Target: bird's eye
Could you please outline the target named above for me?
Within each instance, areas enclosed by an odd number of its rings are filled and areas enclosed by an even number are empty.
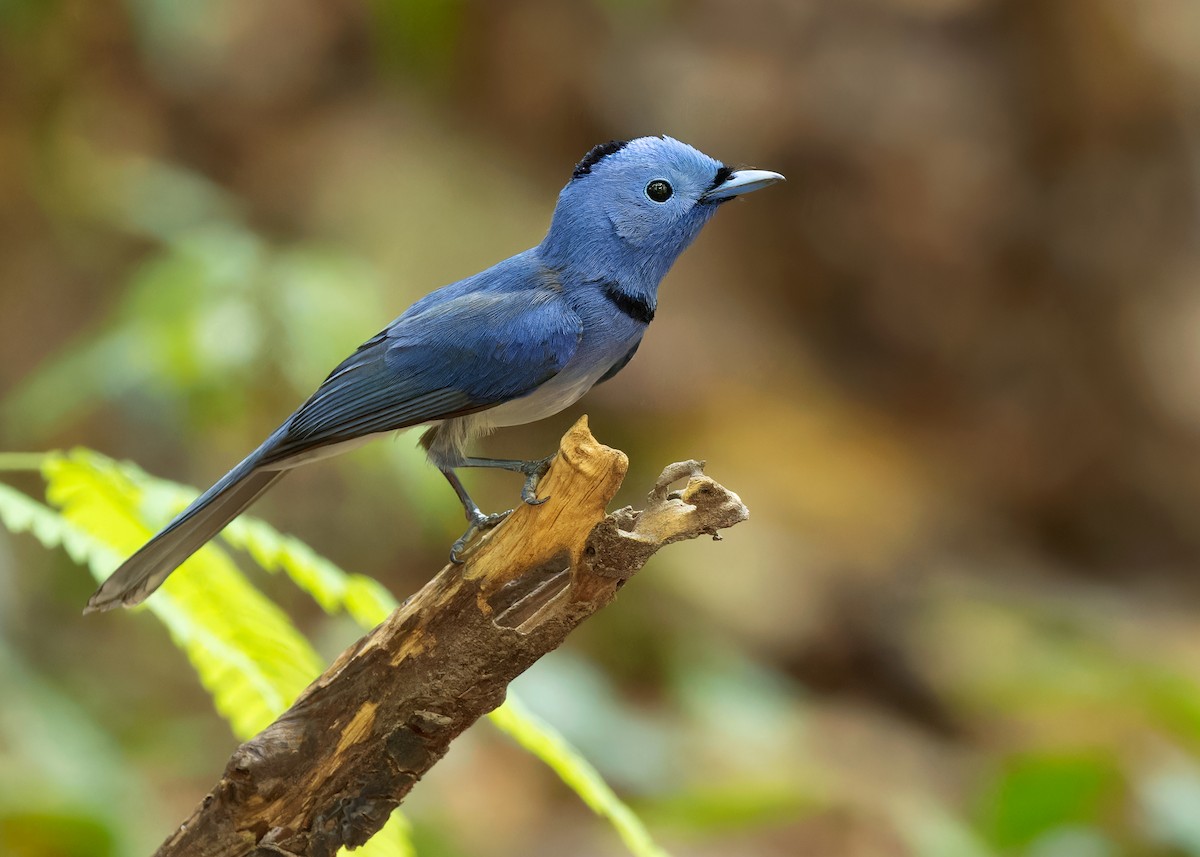
[[[645,193],[649,199],[657,203],[664,203],[672,197],[673,193],[673,188],[666,180],[657,179],[648,183],[645,189]]]

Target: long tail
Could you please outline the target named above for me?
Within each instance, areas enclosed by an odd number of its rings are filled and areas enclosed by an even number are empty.
[[[90,598],[83,613],[109,610],[118,606],[130,606],[140,603],[161,585],[171,572],[218,533],[286,473],[285,469],[265,469],[259,466],[264,448],[255,451],[198,498],[159,533],[117,569]]]

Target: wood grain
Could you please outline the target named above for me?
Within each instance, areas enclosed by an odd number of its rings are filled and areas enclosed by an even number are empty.
[[[348,649],[270,726],[235,751],[217,785],[156,852],[163,857],[269,854],[332,857],[340,847],[360,845],[379,829],[417,781],[446,751],[451,741],[478,718],[503,702],[508,684],[539,658],[559,645],[574,627],[613,599],[626,580],[663,544],[715,532],[745,519],[748,513],[737,496],[702,474],[702,463],[691,461],[669,466],[651,492],[646,510],[621,509],[608,516],[604,512],[627,472],[627,456],[594,440],[584,416],[562,439],[558,455],[537,489],[545,504],[521,506],[476,547],[462,566],[448,565],[383,623]],[[684,489],[671,493],[669,483],[687,479]]]

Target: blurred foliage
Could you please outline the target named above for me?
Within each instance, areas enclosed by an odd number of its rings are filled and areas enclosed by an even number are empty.
[[[245,578],[225,552],[210,544],[188,559],[146,606],[164,623],[176,645],[187,655],[217,709],[240,739],[249,739],[273,722],[323,670],[319,657],[288,617]],[[0,521],[12,532],[32,532],[46,548],[62,546],[101,583],[118,563],[194,499],[197,492],[150,477],[131,464],[120,464],[86,449],[64,454],[0,456],[0,470],[41,469],[50,509],[0,483]],[[378,582],[361,575],[349,575],[294,538],[284,536],[260,520],[243,516],[221,533],[224,542],[247,551],[259,566],[271,572],[281,570],[328,613],[344,610],[366,631],[375,627],[400,605]],[[490,716],[491,722],[548,765],[597,813],[608,818],[636,857],[663,857],[638,818],[622,803],[593,768],[553,728],[528,712],[514,695]],[[357,853],[372,857],[401,857],[414,853],[406,820],[398,813]],[[14,817],[11,840],[18,851],[41,840],[27,831],[31,820]],[[82,817],[62,825],[59,834],[77,839],[89,831]]]
[[[0,0],[0,450],[86,447],[206,484],[257,444],[339,359],[419,296],[537,242],[571,163],[598,141],[662,131],[728,160],[783,171],[788,185],[724,210],[666,280],[654,326],[629,369],[584,400],[599,438],[630,453],[629,503],[667,461],[696,456],[748,503],[754,516],[720,545],[673,546],[621,598],[516,683],[530,709],[569,739],[677,855],[1200,856],[1200,621],[1195,570],[1200,560],[1200,297],[1199,6],[1167,0],[755,0],[743,4],[526,0],[511,2]],[[73,567],[24,536],[0,542],[0,853],[144,854],[211,783],[231,747],[177,653],[131,617],[77,617],[90,588]],[[452,497],[407,435],[295,474],[256,510],[279,527],[246,520],[225,537],[270,571],[246,611],[286,609],[280,648],[308,665],[245,678],[256,689],[288,684],[341,650],[389,596],[367,575],[339,575],[322,555],[410,592],[429,576],[462,526]],[[446,857],[623,853],[529,755],[471,729],[405,804],[419,853]],[[25,456],[8,455],[0,508],[6,522],[105,570],[158,522],[130,517],[103,544],[41,502]],[[543,455],[579,411],[488,440],[497,455]],[[512,504],[512,480],[473,473],[472,491],[488,509]],[[162,516],[183,498],[167,491],[137,510]],[[234,573],[223,549],[213,547],[213,579]],[[103,460],[58,457],[65,477]],[[101,481],[117,501],[124,467]]]
[[[1123,782],[1114,760],[1107,754],[1095,753],[1088,755],[1054,753],[1016,757],[1005,760],[1002,772],[984,801],[986,815],[981,821],[986,836],[1000,849],[1011,850],[1027,847],[1046,834],[1065,828],[1102,824],[1114,815],[1121,804]]]
[[[620,801],[594,768],[567,743],[554,729],[527,710],[517,697],[510,695],[504,704],[490,715],[491,721],[514,738],[520,745],[548,763],[553,770],[598,814],[606,818],[614,825],[630,852],[640,857],[666,857],[666,852],[656,846],[636,815]]]
[[[105,200],[106,189],[88,195],[89,206],[109,207],[104,219],[161,245],[132,274],[126,292],[102,330],[64,350],[6,399],[2,417],[16,439],[44,436],[86,416],[104,403],[138,392],[172,403],[185,422],[200,427],[246,411],[250,390],[280,378],[298,386],[344,357],[338,345],[384,315],[370,296],[370,271],[346,255],[316,247],[273,248],[230,215],[231,206],[217,190],[196,177],[163,166],[138,162],[93,166],[112,186],[112,199]],[[348,301],[337,298],[341,288],[364,293],[362,300]],[[112,373],[113,365],[135,367],[133,372]],[[68,399],[60,394],[69,385],[78,393]],[[241,398],[230,398],[229,391],[241,388]],[[323,335],[302,337],[319,328]]]
[[[217,707],[239,739],[249,739],[275,719],[322,670],[320,659],[284,613],[249,583],[224,552],[208,546],[187,561],[188,573],[177,575],[148,608],[164,623],[176,645],[186,654]],[[68,455],[48,454],[41,464],[50,504],[60,511],[38,506],[20,494],[6,489],[0,496],[0,518],[11,531],[32,531],[46,547],[63,545],[76,561],[89,566],[98,582],[103,580],[133,543],[141,544],[156,528],[186,504],[187,491],[178,486],[150,481],[142,472],[82,449]],[[295,556],[301,553],[264,525],[247,520],[242,529],[255,531],[255,553],[296,569],[293,579],[329,585],[337,570],[322,560],[305,569]],[[403,857],[413,853],[403,820],[398,814],[359,853],[381,857]],[[30,835],[17,820],[12,835],[14,850],[58,848]],[[381,604],[374,613],[385,616],[391,604]],[[61,828],[69,832],[82,824],[76,821]],[[81,853],[64,844],[63,853]],[[346,590],[350,581],[339,581]]]
[[[61,854],[82,857],[129,854],[153,847],[153,843],[139,827],[138,816],[150,798],[144,783],[126,769],[113,739],[98,729],[87,712],[20,662],[9,648],[0,645],[0,679],[7,691],[0,715],[0,852],[17,857]]]

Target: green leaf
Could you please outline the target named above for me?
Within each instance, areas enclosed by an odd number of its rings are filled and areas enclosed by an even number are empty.
[[[595,813],[609,820],[628,849],[638,857],[667,857],[667,852],[655,844],[645,826],[627,805],[621,801],[593,766],[588,762],[551,726],[526,709],[519,699],[510,693],[506,702],[488,715],[491,722],[511,737],[521,746],[546,763]]]
[[[1111,810],[1121,805],[1124,781],[1114,756],[1101,752],[1024,753],[1010,758],[985,799],[981,826],[995,845],[1003,849],[1026,846],[1043,834],[1061,827],[1092,824],[1099,826],[1112,817]]]
[[[0,522],[11,532],[32,534],[47,550],[62,546],[76,563],[84,565],[97,561],[102,569],[111,569],[117,560],[117,555],[77,528],[58,513],[5,484],[0,483]]]
[[[363,627],[369,629],[383,621],[399,604],[387,589],[373,579],[363,575],[349,574],[296,538],[281,533],[261,520],[243,516],[230,524],[222,533],[224,540],[231,545],[246,550],[258,565],[269,572],[283,571],[300,589],[310,595],[328,613],[345,610]]]
[[[218,710],[242,739],[254,735],[284,710],[323,667],[315,651],[278,607],[248,582],[225,553],[212,544],[195,553],[167,581],[147,606],[167,627],[172,638],[190,660]],[[67,455],[49,456],[43,469],[50,503],[60,508],[65,519],[94,540],[93,556],[105,559],[88,563],[99,581],[105,578],[118,557],[133,553],[153,532],[143,519],[146,479],[137,469],[87,451],[77,450]],[[156,521],[163,516],[161,507],[149,516]]]
[[[181,566],[147,604],[189,658],[218,709],[241,738],[252,736],[274,719],[320,671],[320,659],[287,617],[244,578],[225,552],[210,543]],[[51,452],[41,460],[49,499],[61,514],[0,483],[0,520],[12,531],[33,533],[46,547],[65,546],[75,561],[88,565],[97,579],[103,581],[124,556],[131,554],[176,511],[196,496],[193,490],[148,476],[132,464],[118,462],[81,448],[66,455]],[[225,543],[243,549],[267,572],[282,572],[328,612],[344,609],[364,628],[374,627],[394,610],[398,602],[380,583],[364,575],[348,574],[298,540],[255,518],[241,517],[224,530]],[[489,716],[494,724],[554,770],[596,813],[610,821],[631,852],[639,857],[667,857],[666,852],[654,843],[644,825],[595,770],[556,730],[536,717],[511,693],[507,703]],[[356,853],[374,857],[410,857],[414,854],[407,820],[396,811],[382,830]],[[27,466],[32,460],[23,456],[19,463]]]
[[[181,566],[147,605],[166,626],[175,642],[189,658],[217,708],[240,738],[250,738],[276,718],[323,668],[319,657],[282,611],[251,585],[223,551],[208,545]],[[92,567],[101,580],[116,562],[115,557],[137,549],[170,512],[190,500],[188,489],[148,477],[136,468],[81,449],[68,456],[49,456],[43,469],[52,501],[64,508],[63,524],[78,524],[87,534],[121,548],[119,553],[97,550],[105,556]],[[280,567],[329,610],[344,603],[357,617],[386,616],[395,604],[389,593],[369,578],[347,575],[294,538],[285,537],[262,522],[246,519],[238,521],[227,541],[244,543],[258,562],[268,568]],[[375,857],[413,857],[407,819],[395,811],[383,829],[355,853]],[[58,516],[38,504],[16,502],[10,504],[18,515],[47,527]],[[155,508],[145,509],[149,498]],[[71,538],[71,527],[62,530]]]

